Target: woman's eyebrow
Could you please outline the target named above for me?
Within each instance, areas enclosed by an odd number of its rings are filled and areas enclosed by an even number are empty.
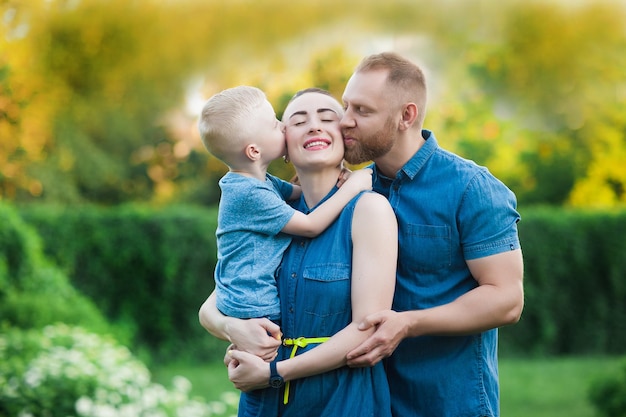
[[[302,110],[304,111],[297,111],[290,115],[289,118],[290,119],[294,117],[294,116],[301,115],[305,115],[305,117],[308,113],[309,112]]]
[[[319,108],[318,110],[317,108],[317,113],[321,113],[330,112],[337,114],[338,113],[334,110],[330,108]],[[298,115],[303,115],[305,116],[309,113],[305,110],[300,110],[302,111],[297,111],[290,115],[289,118],[290,119]]]

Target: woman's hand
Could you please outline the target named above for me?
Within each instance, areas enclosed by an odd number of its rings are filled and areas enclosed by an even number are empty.
[[[246,392],[267,387],[269,386],[270,371],[269,364],[257,356],[250,354],[246,352],[234,349],[230,349],[225,356],[230,356],[230,360],[228,364],[228,375],[230,380],[237,389]]]

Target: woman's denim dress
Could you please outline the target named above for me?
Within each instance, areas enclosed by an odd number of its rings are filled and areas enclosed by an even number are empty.
[[[282,315],[282,330],[284,338],[310,338],[332,336],[351,323],[351,269],[352,249],[351,228],[354,209],[360,194],[348,204],[339,217],[329,228],[315,239],[295,237],[284,256],[282,266],[277,273]],[[243,393],[240,405],[240,415],[251,416],[286,416],[303,417],[307,416],[384,417],[391,415],[389,389],[382,362],[373,367],[355,368],[344,367],[322,374],[291,381],[288,403],[283,405],[284,387],[280,389],[269,388],[248,394]],[[287,359],[291,353],[292,347],[282,346],[278,358]],[[295,208],[306,213],[310,212],[302,198]],[[313,344],[297,350],[296,354],[300,354],[318,345]],[[335,188],[326,198],[335,193]]]

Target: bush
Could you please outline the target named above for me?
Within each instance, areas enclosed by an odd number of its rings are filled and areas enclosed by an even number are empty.
[[[590,400],[603,417],[626,417],[626,358],[624,358],[620,367],[614,375],[610,375],[600,380],[594,382],[590,390]]]
[[[89,296],[112,322],[135,328],[133,345],[148,347],[155,358],[181,359],[182,355],[205,361],[223,355],[225,344],[209,336],[198,323],[198,308],[214,288],[213,273],[216,260],[215,230],[216,226],[216,211],[194,207],[173,207],[158,209],[132,205],[113,208],[103,208],[84,206],[69,209],[44,206],[22,208],[22,216],[36,228],[45,242],[45,253],[55,261],[81,292]]]
[[[233,412],[233,405],[220,404],[215,406],[198,399],[189,398],[191,383],[183,377],[174,377],[172,390],[151,382],[151,376],[147,368],[130,354],[128,350],[109,338],[96,335],[79,328],[60,324],[46,327],[43,331],[23,331],[12,329],[0,337],[0,415],[11,416],[56,417],[80,416],[84,417],[117,416],[140,417],[144,416],[185,417],[218,415],[215,411]]]
[[[64,274],[43,255],[41,242],[34,230],[24,222],[10,206],[0,204],[0,328],[19,327],[23,329],[38,328],[59,321],[71,324],[80,324],[95,331],[106,332],[112,331],[104,317],[90,300],[76,291]]]
[[[626,211],[588,211],[557,208],[533,208],[522,212],[522,220],[519,225],[519,231],[525,263],[525,306],[520,323],[501,329],[501,351],[525,354],[532,353],[544,355],[579,354],[622,354],[626,341],[626,257]]]

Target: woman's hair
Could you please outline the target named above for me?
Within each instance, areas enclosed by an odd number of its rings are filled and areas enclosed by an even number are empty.
[[[340,108],[342,107],[339,101],[328,91],[324,89],[316,87],[310,87],[298,91],[293,95],[285,107],[285,109],[296,99],[300,97],[305,94],[312,93],[316,93],[325,95],[331,98],[336,101]],[[283,116],[284,118],[284,113]]]
[[[247,86],[240,86],[224,90],[210,98],[203,106],[198,125],[201,139],[208,151],[229,165],[229,155],[242,147],[250,134],[247,122],[254,117],[254,113],[266,100],[266,96],[263,91],[255,87]]]
[[[334,98],[330,92],[324,89],[315,87],[312,87],[304,89],[297,91],[290,100],[289,103],[291,102],[302,95],[308,93],[318,93],[326,95]]]
[[[387,84],[392,88],[389,92],[390,97],[397,97],[406,102],[412,102],[417,105],[419,112],[418,119],[420,127],[423,122],[426,111],[427,93],[427,88],[424,73],[420,67],[407,59],[396,53],[392,52],[385,52],[371,55],[363,59],[355,69],[355,73],[379,70],[388,70]]]

